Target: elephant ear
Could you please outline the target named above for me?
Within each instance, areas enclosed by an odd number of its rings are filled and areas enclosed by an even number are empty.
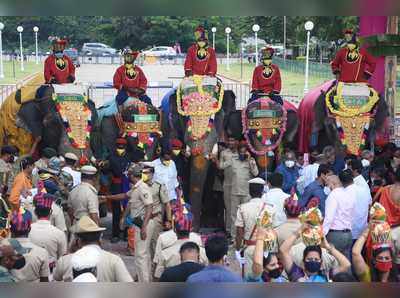
[[[324,128],[324,123],[326,119],[327,116],[325,98],[325,93],[321,91],[320,95],[317,99],[314,104],[314,125],[313,130],[319,131]]]
[[[284,142],[286,143],[293,142],[297,133],[297,132],[299,125],[299,120],[296,111],[292,110],[288,110],[287,115],[287,120],[286,131],[284,137]]]
[[[375,117],[374,118],[376,129],[380,130],[379,129],[383,126],[386,119],[389,115],[389,111],[388,106],[384,98],[380,97],[380,98],[377,104]]]
[[[231,113],[225,117],[226,121],[224,128],[228,136],[232,136],[236,139],[241,139],[243,134],[242,131],[243,131],[242,122],[241,112],[242,111],[238,110]]]
[[[17,114],[17,118],[18,116],[26,126],[29,129],[35,139],[36,138],[42,136],[43,125],[42,122],[43,122],[42,115],[36,102],[32,101],[31,101],[24,104],[22,104],[20,109]]]
[[[225,90],[224,93],[222,107],[225,113],[225,115],[227,115],[236,110],[236,96],[232,90]]]

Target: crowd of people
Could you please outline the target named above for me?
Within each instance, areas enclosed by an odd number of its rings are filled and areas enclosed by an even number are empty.
[[[223,195],[225,220],[225,233],[203,235],[193,231],[190,198],[184,198],[181,183],[185,178],[176,168],[175,159],[177,155],[168,146],[164,147],[158,158],[151,162],[127,162],[126,169],[118,173],[110,169],[111,160],[86,162],[83,166],[73,152],[58,157],[56,150],[44,148],[40,159],[35,162],[31,156],[18,157],[18,150],[12,146],[4,146],[1,150],[0,165],[1,204],[0,281],[25,281],[130,282],[135,280],[143,282],[300,282],[357,281],[393,282],[399,280],[400,254],[400,204],[399,200],[400,170],[400,150],[390,143],[374,152],[365,149],[360,156],[344,155],[328,146],[321,152],[314,150],[307,159],[289,150],[281,157],[275,171],[264,173],[259,171],[256,161],[248,152],[245,144],[229,138],[227,144],[220,144],[222,150],[211,160],[223,174],[222,188],[229,191]],[[125,264],[121,257],[102,248],[102,236],[106,228],[102,227],[102,205],[108,204],[113,214],[111,244],[121,241],[127,241],[127,253],[134,256],[134,270]],[[112,176],[111,191],[103,193],[101,183],[104,175]],[[125,142],[119,139],[116,154],[121,157],[126,155]],[[120,181],[128,179],[128,186]]]

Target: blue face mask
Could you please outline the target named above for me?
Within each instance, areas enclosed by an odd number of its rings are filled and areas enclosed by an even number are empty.
[[[64,56],[64,52],[55,52],[54,54],[56,58],[62,58]]]

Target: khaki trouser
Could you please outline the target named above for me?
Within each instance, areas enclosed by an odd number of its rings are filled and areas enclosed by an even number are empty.
[[[254,257],[255,245],[250,245],[252,246],[247,246],[244,252],[244,256],[246,261],[246,263],[244,266],[244,271],[245,277],[249,276],[252,272],[253,258]]]
[[[154,258],[156,246],[157,241],[159,236],[163,230],[163,226],[162,215],[160,214],[153,218],[154,224],[154,232],[153,232],[151,241],[150,246],[151,260],[155,259]]]
[[[151,241],[155,228],[155,221],[151,218],[148,223],[146,232],[147,236],[145,240],[141,240],[140,231],[141,229],[134,225],[135,233],[135,268],[137,272],[139,282],[151,282],[151,268],[150,247]]]
[[[249,201],[250,199],[251,198],[247,195],[231,195],[231,213],[230,211],[231,217],[231,234],[234,239],[236,236],[236,230],[235,223],[237,215],[237,212],[239,205],[243,204]]]
[[[232,224],[231,219],[231,193],[232,185],[225,185],[224,183],[223,188],[223,195],[225,210],[225,230],[229,233],[231,233],[231,228]]]

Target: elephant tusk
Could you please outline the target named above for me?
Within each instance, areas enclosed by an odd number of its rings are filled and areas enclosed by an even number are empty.
[[[212,152],[211,152],[213,156],[217,156],[218,154],[218,144],[216,143],[213,145]]]

